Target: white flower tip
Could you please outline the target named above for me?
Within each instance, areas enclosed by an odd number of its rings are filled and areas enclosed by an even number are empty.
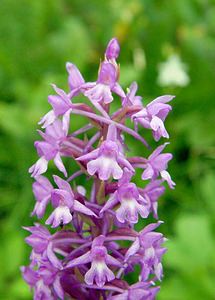
[[[159,225],[164,223],[164,221],[160,220],[158,222]]]
[[[56,84],[52,83],[50,84],[54,90],[55,89],[57,88]]]
[[[86,190],[83,186],[79,185],[78,184],[77,189],[78,193],[84,196],[86,195]]]
[[[70,62],[66,62],[66,68],[69,73],[73,70],[71,69],[75,66]]]

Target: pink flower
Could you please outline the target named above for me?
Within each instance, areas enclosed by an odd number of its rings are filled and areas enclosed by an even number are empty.
[[[76,200],[74,196],[74,194],[68,182],[55,175],[54,180],[57,185],[59,189],[54,189],[51,196],[52,204],[55,208],[51,215],[49,217],[46,222],[46,224],[52,224],[53,229],[54,228],[62,224],[63,225],[70,223],[72,220],[72,213],[76,211],[76,212],[80,212],[84,214],[92,216],[96,216],[93,211],[92,211],[83,204]]]
[[[68,175],[61,159],[61,155],[64,155],[63,150],[63,143],[66,141],[67,137],[69,123],[69,119],[64,122],[57,120],[51,125],[49,125],[46,129],[45,133],[39,131],[40,135],[43,137],[44,141],[36,141],[35,146],[40,157],[40,158],[29,170],[30,173],[32,173],[32,177],[36,177],[46,172],[48,165],[48,161],[53,159],[55,164],[60,171],[66,176]]]
[[[118,188],[115,193],[111,196],[104,206],[100,212],[100,214],[109,209],[120,203],[119,207],[116,211],[116,217],[120,223],[125,223],[125,221],[133,224],[138,222],[138,213],[144,218],[148,217],[149,212],[146,200],[140,195],[138,190],[135,184],[130,182],[131,176],[132,178],[132,173],[128,169],[124,169],[124,175],[119,182]]]
[[[165,128],[164,123],[165,120],[170,110],[172,109],[170,105],[165,103],[170,101],[175,97],[170,95],[166,95],[157,98],[150,103],[144,108],[137,113],[132,116],[133,121],[136,123],[140,123],[143,127],[152,129],[154,138],[157,142],[161,137],[169,138],[169,136]]]
[[[91,85],[89,84],[86,85],[86,90],[84,93],[84,95],[94,102],[101,102],[105,104],[107,104],[113,101],[112,91],[122,97],[124,96],[124,92],[120,86],[117,82],[117,71],[116,66],[109,62],[105,61],[101,63],[99,71],[98,78],[97,82],[92,83]]]
[[[36,214],[38,218],[42,218],[45,212],[46,207],[49,202],[51,198],[51,193],[53,189],[53,187],[49,181],[48,179],[43,176],[37,176],[36,180],[33,184],[33,192],[35,197],[37,201],[33,210],[32,215],[34,215]]]
[[[145,169],[142,175],[142,179],[144,180],[149,179],[155,179],[160,175],[163,179],[167,181],[168,185],[172,188],[174,188],[175,184],[172,180],[169,173],[166,171],[168,163],[172,158],[172,154],[168,153],[161,153],[168,143],[165,143],[165,144],[158,147],[157,148],[149,157],[144,167]]]
[[[104,236],[100,235],[94,239],[91,250],[79,257],[72,260],[72,261],[68,263],[67,268],[71,268],[77,266],[77,265],[86,264],[90,262],[91,262],[91,268],[86,272],[85,277],[85,281],[88,285],[92,285],[95,280],[96,284],[100,287],[103,287],[106,282],[112,281],[115,277],[114,273],[112,272],[110,268],[108,268],[107,264],[110,265],[121,267],[122,265],[118,260],[109,255],[105,246],[103,246],[103,245],[105,238]]]
[[[111,176],[115,179],[121,179],[123,172],[123,167],[126,167],[133,171],[134,171],[133,167],[130,164],[126,159],[121,151],[119,146],[117,142],[117,130],[114,125],[110,125],[108,129],[107,137],[105,141],[101,145],[99,148],[87,154],[82,156],[77,159],[79,161],[87,161],[87,170],[90,175],[95,175],[93,174],[98,173],[98,177],[102,180],[108,180]]]

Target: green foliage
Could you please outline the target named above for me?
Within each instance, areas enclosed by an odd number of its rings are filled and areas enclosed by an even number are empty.
[[[175,236],[166,244],[169,250],[169,254],[166,258],[166,265],[171,271],[166,273],[166,277],[167,277],[160,295],[160,299],[170,300],[185,299],[189,300],[196,299],[213,299],[215,292],[214,282],[215,278],[215,268],[214,251],[215,245],[209,219],[207,215],[186,215],[179,217],[175,225]],[[177,277],[173,275],[177,273]],[[199,284],[195,284],[197,280]]]
[[[33,147],[33,141],[38,137],[36,133],[37,123],[40,117],[50,109],[46,98],[52,91],[49,83],[55,82],[58,86],[68,89],[66,84],[67,76],[65,69],[65,61],[71,61],[78,65],[85,76],[86,80],[95,80],[97,75],[98,57],[102,57],[105,46],[112,36],[118,36],[122,49],[120,60],[122,74],[121,81],[124,88],[128,87],[132,80],[136,80],[146,103],[155,96],[171,93],[177,96],[173,103],[173,111],[168,118],[166,126],[171,136],[169,148],[174,154],[174,161],[170,163],[170,171],[177,184],[175,191],[168,191],[160,201],[159,217],[166,222],[161,228],[170,240],[167,244],[169,250],[165,258],[165,278],[158,299],[173,300],[214,299],[215,251],[214,237],[215,233],[215,202],[214,198],[215,178],[214,118],[215,46],[215,11],[214,0],[163,0],[159,1],[151,0],[88,1],[80,0],[18,0],[0,0],[0,170],[1,193],[0,212],[1,241],[0,256],[0,298],[7,300],[27,300],[33,298],[20,276],[19,266],[27,263],[30,248],[23,243],[25,234],[20,226],[32,224],[29,215],[34,202],[31,190],[31,180],[27,172],[28,168],[36,159],[36,153]],[[158,65],[173,55],[178,55],[187,67],[187,73],[190,79],[189,84],[183,87],[175,85],[161,86],[157,85]],[[130,143],[130,148],[136,147],[135,153],[145,151],[139,145]],[[79,118],[74,127],[84,122]],[[150,137],[148,132],[142,131],[143,135]],[[75,166],[71,165],[71,174]]]

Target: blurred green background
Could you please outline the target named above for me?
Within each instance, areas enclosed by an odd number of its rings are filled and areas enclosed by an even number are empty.
[[[165,276],[158,300],[215,300],[215,171],[215,128],[214,124],[215,114],[215,1],[211,0],[124,0],[93,1],[75,0],[0,0],[0,170],[1,194],[0,207],[0,299],[9,300],[26,300],[32,298],[28,288],[20,276],[19,266],[28,262],[29,248],[23,241],[26,234],[21,228],[22,225],[30,225],[34,221],[28,217],[34,204],[31,188],[32,181],[27,170],[37,158],[32,142],[38,137],[36,133],[37,123],[41,116],[50,109],[46,98],[51,91],[50,83],[54,82],[61,87],[67,89],[67,74],[65,70],[65,62],[70,61],[79,66],[87,81],[96,79],[98,64],[109,39],[114,36],[118,37],[122,49],[119,60],[121,65],[121,83],[125,89],[135,79],[139,84],[139,94],[143,95],[146,103],[155,96],[171,93],[177,96],[173,103],[173,112],[169,115],[166,126],[171,136],[168,150],[174,152],[174,159],[170,164],[170,172],[177,185],[175,190],[167,191],[160,201],[159,216],[165,223],[161,228],[169,239],[167,245],[169,250],[164,259]]]

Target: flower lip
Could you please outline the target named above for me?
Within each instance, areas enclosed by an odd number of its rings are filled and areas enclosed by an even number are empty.
[[[46,221],[47,226],[52,224],[52,228],[58,227],[59,225],[63,224],[67,224],[71,222],[72,220],[72,215],[69,208],[66,206],[58,206],[52,213]]]

